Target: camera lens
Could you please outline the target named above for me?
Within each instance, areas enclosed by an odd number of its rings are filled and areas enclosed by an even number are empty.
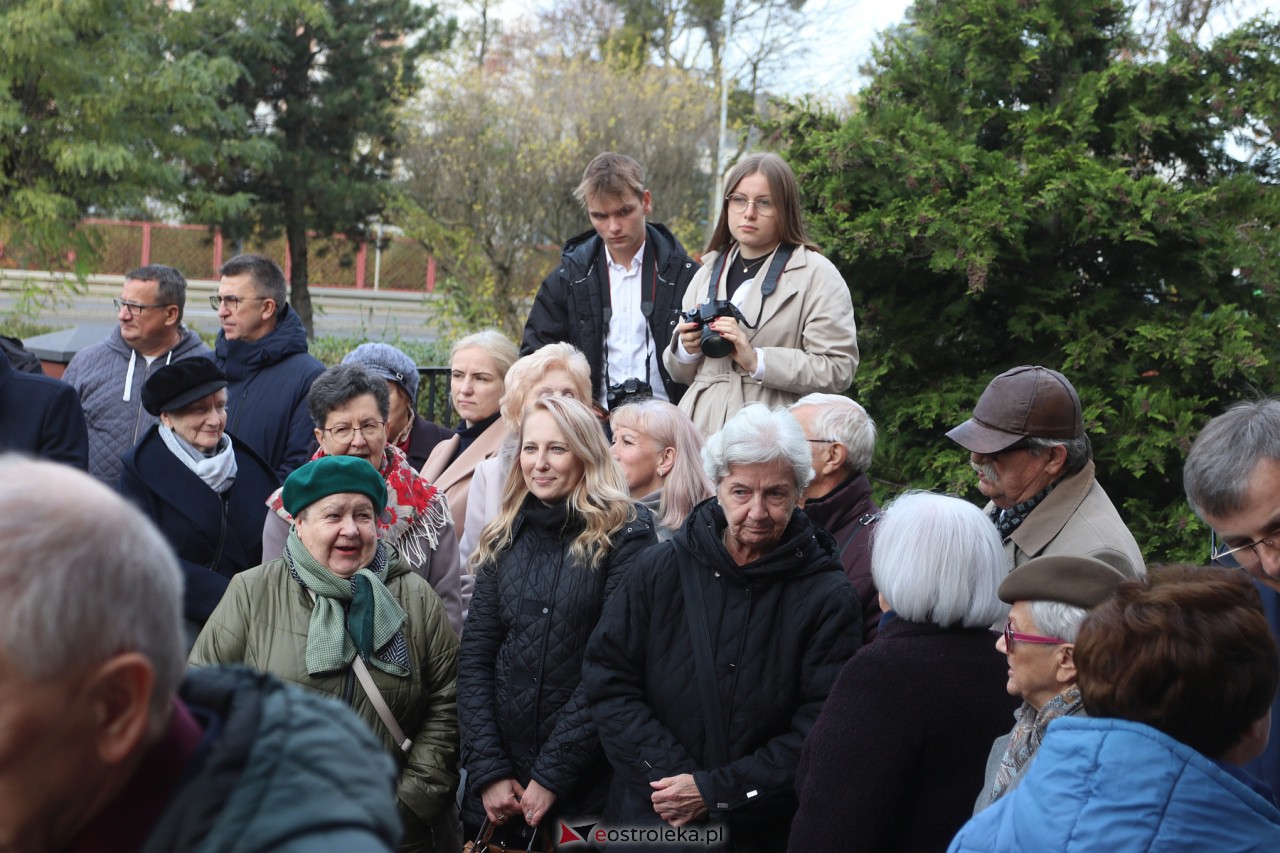
[[[725,340],[722,336],[708,326],[702,329],[701,344],[701,349],[706,356],[713,358],[721,358],[729,355],[733,350],[733,345]]]

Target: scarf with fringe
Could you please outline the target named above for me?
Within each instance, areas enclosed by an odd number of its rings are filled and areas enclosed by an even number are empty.
[[[439,547],[440,535],[452,518],[444,494],[418,473],[409,463],[403,451],[389,443],[386,448],[380,471],[387,483],[387,505],[376,521],[380,538],[395,545],[415,569],[427,565],[431,556],[422,549],[419,536],[424,534],[432,552]],[[266,501],[268,507],[292,525],[293,518],[282,506],[282,488],[278,488]],[[313,455],[312,460],[329,455],[321,448]]]

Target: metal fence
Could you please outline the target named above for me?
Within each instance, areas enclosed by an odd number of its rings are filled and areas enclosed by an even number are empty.
[[[213,279],[224,260],[242,252],[255,252],[280,261],[288,277],[292,261],[284,238],[268,241],[251,239],[240,242],[225,241],[219,229],[204,226],[104,219],[84,219],[80,227],[100,239],[100,257],[94,265],[96,273],[122,275],[135,268],[155,262],[179,268],[190,279]],[[434,292],[437,266],[434,259],[418,242],[383,231],[379,240],[353,241],[342,235],[311,235],[308,247],[308,277],[310,286],[424,292]],[[21,247],[0,243],[0,268],[28,269]],[[64,258],[68,271],[75,259],[70,252]]]

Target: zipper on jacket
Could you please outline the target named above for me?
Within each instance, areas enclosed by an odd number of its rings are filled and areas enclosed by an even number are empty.
[[[209,567],[213,572],[218,572],[225,542],[228,518],[230,490],[219,496],[222,509],[221,518],[221,528],[217,545],[215,551],[214,557]]]

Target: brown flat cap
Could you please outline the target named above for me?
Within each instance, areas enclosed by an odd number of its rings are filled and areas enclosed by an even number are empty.
[[[1084,432],[1081,403],[1073,386],[1061,373],[1041,366],[1021,366],[1001,374],[991,381],[976,404],[972,418],[946,433],[948,437],[969,451],[982,454],[996,453],[1006,449],[1026,437],[1054,439],[1070,439],[1082,436]]]
[[[1059,602],[1089,610],[1102,603],[1112,595],[1119,584],[1127,579],[1120,571],[1101,560],[1080,556],[1042,556],[1030,560],[1014,569],[1003,581],[998,590],[998,597],[1006,603],[1041,600]]]

